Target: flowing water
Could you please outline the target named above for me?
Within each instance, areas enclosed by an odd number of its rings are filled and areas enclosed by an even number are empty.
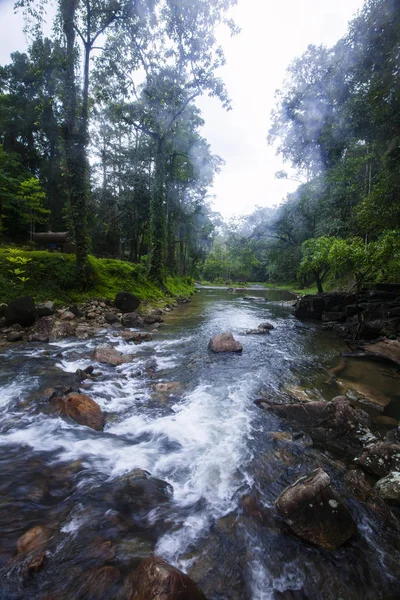
[[[89,581],[92,570],[105,564],[117,566],[122,577],[153,551],[190,574],[210,600],[273,600],[277,598],[306,598],[319,600],[400,598],[400,541],[397,531],[373,511],[348,496],[343,483],[346,465],[314,449],[306,435],[291,439],[288,426],[253,403],[261,395],[280,402],[292,388],[301,385],[312,397],[330,399],[341,390],[329,374],[345,345],[331,332],[321,332],[317,324],[301,323],[292,316],[287,293],[259,289],[233,294],[219,289],[202,289],[190,303],[179,307],[165,318],[165,325],[151,342],[133,347],[107,330],[88,342],[69,340],[47,345],[15,345],[1,355],[0,434],[0,596],[2,600],[104,598],[79,581]],[[286,529],[273,504],[285,486],[319,465],[328,472],[340,493],[346,498],[357,525],[357,535],[336,552],[328,552],[300,540]],[[133,362],[114,368],[101,365],[103,376],[80,385],[108,414],[104,432],[96,432],[52,413],[42,391],[48,386],[77,384],[74,371],[90,366],[94,346],[110,341],[119,351],[136,354]],[[136,512],[116,504],[113,492],[123,476],[135,469],[143,469],[172,486],[173,494],[161,501],[137,506]],[[17,539],[31,527],[41,524],[51,531],[44,566],[37,574],[26,576],[16,554]],[[364,376],[379,384],[398,406],[399,375],[395,369],[353,361],[359,377]],[[212,355],[206,350],[210,336],[228,329],[244,346],[243,354]],[[269,320],[276,328],[267,335],[245,335],[245,331]],[[167,394],[156,389],[159,382],[176,382],[175,390]],[[119,582],[104,597],[117,598]],[[353,367],[346,365],[343,374],[351,381]],[[156,497],[163,485],[157,482]]]

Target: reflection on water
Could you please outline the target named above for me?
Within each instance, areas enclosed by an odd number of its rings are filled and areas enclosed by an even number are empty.
[[[398,372],[389,366],[347,359],[341,368],[333,371],[347,347],[331,332],[321,332],[317,323],[300,323],[291,314],[288,292],[252,288],[235,293],[207,287],[196,294],[191,304],[183,304],[165,317],[165,324],[151,342],[134,347],[134,362],[114,368],[101,365],[102,378],[80,384],[108,415],[104,432],[95,432],[53,414],[41,391],[49,385],[78,385],[73,372],[89,366],[94,345],[107,341],[126,353],[132,353],[132,346],[104,331],[103,339],[84,342],[70,340],[44,347],[18,346],[3,354],[0,374],[3,392],[0,403],[0,442],[2,547],[0,551],[1,599],[100,598],[76,584],[89,570],[105,565],[117,566],[122,580],[143,557],[155,552],[188,571],[202,587],[209,600],[275,600],[277,592],[304,589],[304,597],[327,600],[362,598],[369,600],[399,592],[399,537],[357,502],[351,501],[360,534],[336,553],[327,553],[288,534],[275,514],[274,503],[283,488],[315,466],[325,468],[343,494],[344,466],[301,441],[293,442],[273,434],[285,427],[277,418],[258,409],[253,402],[261,394],[280,402],[299,387],[325,400],[360,382],[394,399],[385,412],[397,403]],[[16,540],[25,530],[42,523],[51,531],[45,566],[33,577],[25,578],[16,556]],[[206,348],[211,335],[229,330],[244,345],[243,355],[211,355]],[[135,488],[146,491],[133,501],[119,492],[125,475],[139,468],[148,471],[157,480],[148,480],[141,474]],[[245,335],[264,321],[272,322],[274,329],[266,335]],[[156,383],[176,382],[173,393],[161,393]],[[160,480],[172,485],[173,496],[164,493]],[[256,504],[263,507],[262,520]]]

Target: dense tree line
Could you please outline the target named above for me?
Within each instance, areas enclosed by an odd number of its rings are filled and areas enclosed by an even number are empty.
[[[202,94],[217,96],[228,110],[229,100],[224,84],[216,75],[218,67],[224,63],[224,55],[215,38],[215,28],[223,22],[235,34],[235,26],[225,15],[235,0],[65,0],[45,1],[19,0],[15,6],[23,11],[33,35],[28,53],[15,52],[9,65],[0,68],[0,222],[3,241],[23,242],[35,228],[71,231],[75,244],[79,279],[84,286],[89,277],[87,255],[90,250],[101,256],[118,257],[145,264],[152,278],[161,281],[166,273],[192,274],[210,246],[213,229],[207,191],[222,161],[211,153],[209,145],[200,133],[203,120],[194,100]],[[43,37],[41,30],[45,12],[49,7],[55,14],[52,38]]]
[[[350,22],[347,34],[332,48],[311,46],[289,66],[283,87],[277,94],[277,104],[272,116],[269,141],[276,144],[278,153],[289,163],[300,186],[274,211],[259,211],[250,217],[242,230],[242,235],[252,247],[254,260],[263,266],[265,279],[277,282],[292,282],[299,278],[305,285],[314,279],[321,291],[325,277],[348,278],[359,281],[400,280],[400,252],[397,231],[400,225],[400,4],[394,0],[367,0],[359,14]],[[277,177],[289,177],[285,172],[278,172]],[[249,275],[253,277],[260,272],[259,267]]]

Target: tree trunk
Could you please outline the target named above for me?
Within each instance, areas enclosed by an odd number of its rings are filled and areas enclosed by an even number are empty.
[[[166,229],[165,206],[164,181],[165,163],[165,146],[164,139],[159,135],[157,141],[157,147],[155,163],[154,186],[150,204],[150,255],[149,274],[150,278],[156,281],[162,281],[163,277],[163,256],[165,247]]]
[[[75,74],[75,37],[74,22],[78,4],[78,0],[64,0],[62,12],[64,30],[67,46],[65,77],[65,86],[63,94],[63,101],[66,117],[65,140],[66,179],[71,208],[71,213],[75,239],[77,278],[79,285],[84,288],[88,285],[88,265],[87,258],[89,241],[87,230],[87,193],[88,189],[86,148],[87,140],[87,99],[83,98],[82,115],[80,125],[77,116],[77,86]],[[89,56],[86,50],[85,55],[85,80],[84,85],[86,93],[88,88],[88,66]]]
[[[316,283],[317,285],[318,293],[323,293],[322,281],[318,273],[315,272],[314,274]]]

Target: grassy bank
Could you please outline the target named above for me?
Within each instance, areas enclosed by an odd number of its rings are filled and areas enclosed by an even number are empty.
[[[300,288],[297,283],[289,284],[279,284],[271,282],[249,282],[245,283],[241,282],[232,282],[229,287],[239,288],[243,288],[250,287],[255,285],[260,286],[267,288],[281,290],[286,290],[298,294],[302,295],[309,294],[317,294],[317,289],[316,285],[305,288]],[[219,287],[224,284],[218,284],[205,281],[199,282],[203,285],[213,286],[214,285]]]
[[[113,259],[98,259],[90,255],[89,259],[92,273],[90,285],[85,292],[80,291],[76,283],[75,268],[75,257],[71,255],[41,251],[16,251],[11,253],[6,250],[0,250],[0,302],[7,302],[21,295],[32,295],[36,301],[52,300],[59,304],[76,303],[95,298],[108,299],[113,300],[117,292],[128,291],[138,296],[141,300],[154,304],[162,303],[167,296],[188,296],[194,290],[190,278],[167,278],[162,289],[155,283],[147,279],[143,271],[143,266]]]

